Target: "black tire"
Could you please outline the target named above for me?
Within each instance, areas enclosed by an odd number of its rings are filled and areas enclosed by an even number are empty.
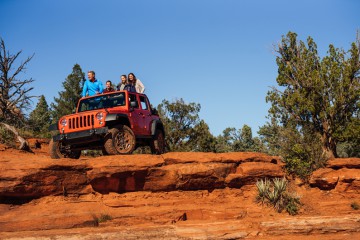
[[[66,156],[60,152],[59,143],[60,142],[54,142],[53,139],[51,139],[49,145],[49,150],[50,156],[52,159],[56,159],[63,158]]]
[[[105,156],[109,155],[104,146],[103,146],[102,150],[101,148],[102,154],[104,156]]]
[[[135,136],[133,132],[128,126],[124,125],[120,125],[116,127],[109,130],[109,133],[105,140],[104,147],[105,151],[110,155],[123,154],[130,154],[134,151],[136,143],[135,138]]]
[[[162,130],[158,129],[156,129],[155,134],[151,142],[150,146],[152,154],[158,154],[156,155],[163,154],[165,151],[165,138],[164,133]]]
[[[50,156],[50,157],[54,159],[65,158],[79,159],[81,155],[81,151],[62,151],[61,148],[61,143],[57,142],[54,142],[52,138],[49,144]]]

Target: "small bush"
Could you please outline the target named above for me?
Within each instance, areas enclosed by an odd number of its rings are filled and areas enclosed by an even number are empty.
[[[360,205],[356,202],[352,202],[351,205],[352,209],[357,210],[359,210],[360,209]]]
[[[112,218],[110,215],[106,214],[101,214],[99,218],[98,217],[98,221],[99,223],[106,222],[113,219]]]
[[[11,147],[16,148],[15,136],[12,132],[5,128],[0,125],[0,143],[4,144]]]
[[[272,180],[272,182],[266,179],[257,181],[256,184],[258,190],[258,194],[256,198],[258,202],[266,203],[274,207],[278,212],[282,212],[284,209],[291,215],[296,215],[300,207],[300,197],[287,191],[288,182],[285,178],[279,179],[281,178],[276,178]]]
[[[98,157],[103,155],[102,152],[103,151],[97,150],[83,150],[81,154],[83,155],[81,156],[94,157]]]
[[[295,194],[286,193],[289,194],[289,195],[285,197],[286,202],[285,205],[285,210],[291,215],[296,215],[298,212],[300,208],[301,203],[300,201],[300,197]]]
[[[94,226],[99,226],[99,223],[102,223],[112,220],[112,217],[110,215],[106,214],[101,214],[98,218],[94,213],[92,216],[94,220]]]
[[[149,146],[142,146],[138,147],[138,148],[134,150],[133,154],[151,154],[151,150]]]

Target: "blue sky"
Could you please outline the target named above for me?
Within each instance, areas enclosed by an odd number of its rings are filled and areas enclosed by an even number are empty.
[[[296,32],[300,40],[305,40],[310,35],[318,45],[320,55],[325,56],[329,44],[333,44],[337,47],[348,49],[356,36],[356,30],[360,28],[360,0],[312,0],[294,1],[276,0],[272,1],[248,0],[136,0],[129,1],[117,0],[32,0],[0,0],[0,35],[11,53],[23,50],[19,60],[36,53],[22,78],[34,78],[32,95],[45,95],[49,105],[62,89],[62,83],[71,72],[75,63],[79,63],[84,72],[94,69],[97,78],[102,81],[111,80],[118,83],[120,75],[132,72],[146,85],[146,93],[153,105],[157,106],[163,99],[174,100],[181,97],[187,102],[201,103],[200,117],[209,125],[211,133],[218,136],[227,127],[241,128],[245,124],[250,125],[255,136],[260,126],[265,125],[269,105],[264,101],[270,86],[276,86],[277,69],[273,47],[289,31]]]

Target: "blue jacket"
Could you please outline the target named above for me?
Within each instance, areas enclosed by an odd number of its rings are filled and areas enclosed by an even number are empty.
[[[97,94],[97,92],[99,93],[103,93],[103,86],[101,81],[97,79],[93,82],[86,80],[84,84],[82,93],[82,97],[85,97],[88,92],[88,96],[92,96]]]

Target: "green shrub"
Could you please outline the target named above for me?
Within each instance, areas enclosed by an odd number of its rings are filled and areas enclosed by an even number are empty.
[[[92,216],[94,220],[94,226],[99,226],[99,223],[102,223],[112,220],[112,217],[108,214],[102,214],[98,217],[94,214],[92,214]]]
[[[264,180],[257,180],[256,185],[258,190],[258,194],[256,198],[258,202],[265,203],[274,207],[278,212],[282,212],[284,209],[291,215],[296,215],[300,208],[301,203],[300,202],[300,197],[295,194],[288,192],[287,188],[288,184],[287,180],[285,178],[279,179],[281,178],[276,178],[272,180],[272,182],[266,179]]]
[[[139,147],[133,151],[133,154],[151,154],[151,150],[149,146],[141,146]]]
[[[289,174],[293,174],[299,177],[304,180],[307,180],[311,173],[317,169],[324,166],[326,162],[325,156],[323,154],[320,135],[309,132],[303,129],[301,132],[294,130],[289,130],[290,132],[283,140],[283,145],[281,151],[281,157],[282,155],[286,164],[285,168]]]
[[[290,195],[285,197],[286,200],[285,209],[290,215],[296,215],[298,212],[300,208],[301,203],[300,201],[300,197],[295,195],[291,195],[290,193]]]
[[[94,157],[98,157],[103,155],[101,150],[83,150],[81,154],[83,155],[81,156]]]
[[[0,125],[0,143],[4,144],[11,147],[16,148],[15,137],[15,136],[12,132],[5,128]]]
[[[98,217],[98,221],[99,223],[106,222],[113,219],[112,218],[110,215],[106,214],[101,214],[99,218]]]

